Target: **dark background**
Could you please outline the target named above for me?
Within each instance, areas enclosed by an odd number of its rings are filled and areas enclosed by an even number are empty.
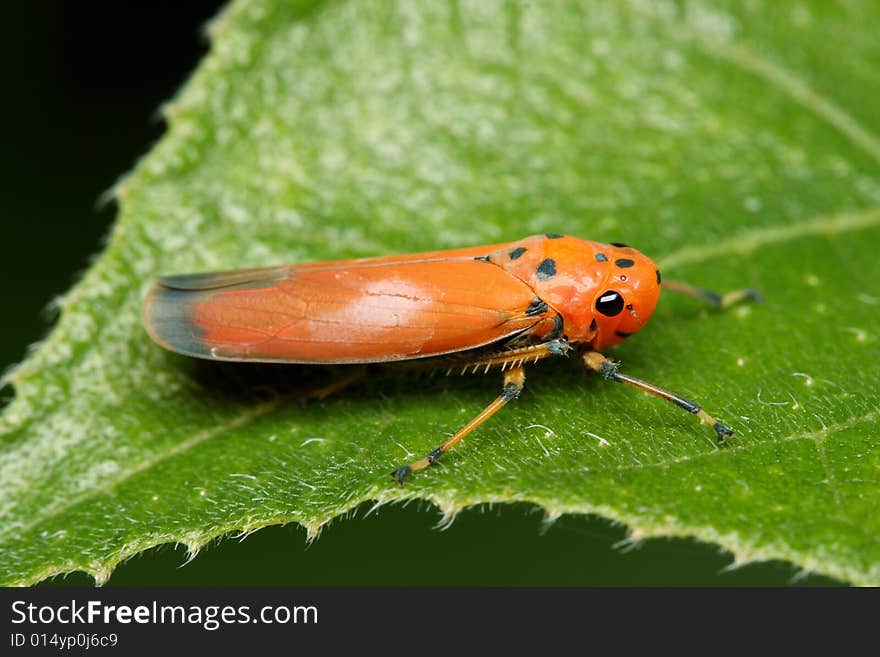
[[[30,345],[45,335],[54,318],[46,310],[52,298],[70,288],[101,247],[117,208],[97,206],[98,198],[145,153],[164,131],[156,109],[182,85],[208,47],[202,28],[222,2],[129,2],[6,3],[1,12],[0,47],[6,72],[6,94],[1,108],[5,133],[0,159],[5,192],[0,196],[0,289],[3,310],[0,369],[22,360]],[[733,571],[723,571],[732,558],[715,547],[688,540],[652,540],[633,549],[614,545],[625,538],[625,528],[593,517],[565,517],[547,530],[536,508],[518,505],[469,510],[444,532],[434,528],[440,514],[426,504],[383,508],[365,518],[367,508],[326,528],[318,542],[306,546],[304,531],[297,526],[266,528],[242,542],[229,539],[207,549],[184,568],[185,552],[169,546],[150,551],[119,567],[108,585],[515,585],[735,585],[834,584],[818,576],[798,577],[797,570],[784,563],[753,564]],[[79,573],[54,582],[64,584],[88,584],[90,579]],[[5,388],[0,403],[5,406],[13,391]]]

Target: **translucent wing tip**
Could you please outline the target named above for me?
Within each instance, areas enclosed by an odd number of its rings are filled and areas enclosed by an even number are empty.
[[[193,321],[193,303],[203,296],[204,292],[166,286],[164,280],[160,280],[149,292],[145,299],[143,309],[143,320],[146,331],[155,342],[166,349],[186,355],[207,358],[212,358],[210,349],[203,341],[203,332]]]
[[[217,359],[210,346],[206,345],[203,331],[194,321],[195,307],[216,291],[232,289],[250,289],[272,286],[289,277],[286,267],[265,267],[263,268],[176,275],[159,277],[145,299],[143,309],[143,320],[147,332],[153,340],[166,349],[186,355],[211,359]]]

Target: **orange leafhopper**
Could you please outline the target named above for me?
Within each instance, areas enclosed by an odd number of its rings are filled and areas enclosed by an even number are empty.
[[[682,283],[665,281],[650,258],[622,243],[609,244],[547,233],[507,243],[445,251],[161,277],[149,292],[143,305],[146,331],[160,346],[185,355],[214,360],[312,364],[361,364],[419,360],[432,367],[486,370],[497,367],[503,374],[502,392],[482,412],[425,457],[395,470],[392,475],[400,485],[411,473],[423,470],[520,393],[525,382],[524,365],[547,357],[577,353],[588,367],[613,381],[627,384],[675,404],[713,426],[719,441],[733,433],[691,401],[655,385],[619,372],[619,364],[600,353],[642,329],[656,307],[662,286],[722,306],[758,295],[750,290],[738,290],[723,297]]]

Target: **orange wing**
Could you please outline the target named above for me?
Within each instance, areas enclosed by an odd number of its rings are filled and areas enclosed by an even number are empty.
[[[529,286],[492,263],[473,259],[494,247],[481,247],[456,251],[168,277],[160,279],[148,295],[144,307],[145,327],[155,341],[171,350],[188,355],[217,360],[332,364],[381,362],[434,356],[483,346],[527,330],[546,318],[546,310],[536,314],[536,296]]]

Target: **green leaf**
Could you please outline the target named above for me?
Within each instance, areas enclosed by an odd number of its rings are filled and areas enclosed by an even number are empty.
[[[5,584],[29,584],[59,573],[85,571],[103,583],[121,560],[159,543],[184,543],[193,553],[214,537],[280,523],[300,522],[315,536],[323,524],[367,501],[429,500],[451,520],[461,508],[487,502],[530,501],[554,518],[563,513],[596,513],[627,523],[634,539],[662,535],[694,536],[732,550],[737,561],[780,559],[858,584],[880,584],[878,328],[880,324],[880,120],[873,101],[880,93],[877,2],[689,2],[549,3],[439,2],[299,2],[241,0],[211,25],[212,51],[177,99],[166,107],[169,133],[115,191],[121,213],[105,253],[60,304],[63,312],[55,332],[8,378],[17,392],[0,422],[0,577]],[[665,295],[648,329],[614,351],[629,371],[695,399],[738,431],[725,449],[714,447],[712,431],[665,403],[586,374],[576,361],[533,366],[524,395],[427,472],[398,489],[387,475],[392,468],[427,452],[495,397],[500,377],[425,377],[393,370],[304,408],[295,402],[298,391],[340,375],[332,369],[216,365],[165,353],[146,337],[139,310],[150,279],[157,274],[456,247],[515,239],[544,231],[631,244],[657,259],[665,276],[723,291],[749,285],[765,292],[765,304],[712,311],[689,299]]]

